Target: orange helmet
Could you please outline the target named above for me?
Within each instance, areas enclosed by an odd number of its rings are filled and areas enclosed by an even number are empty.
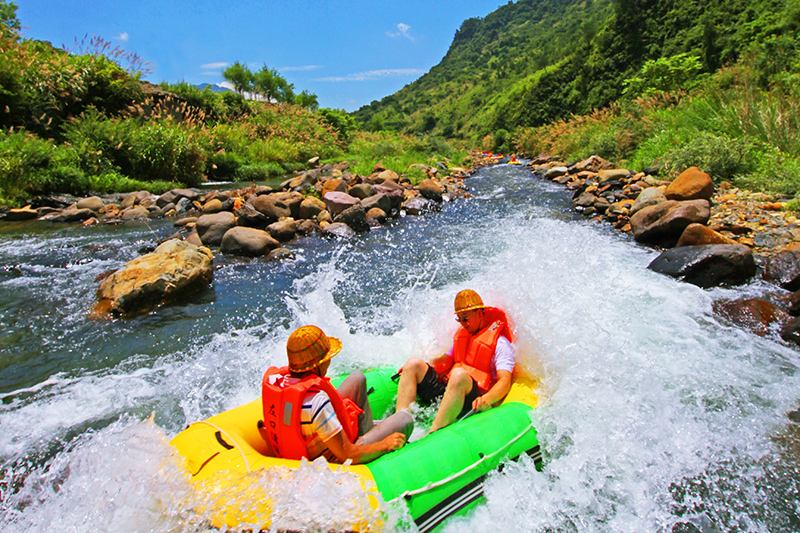
[[[477,309],[482,309],[486,307],[481,298],[474,290],[466,289],[458,293],[455,298],[454,305],[455,313],[458,314]]]
[[[308,371],[328,361],[341,350],[342,344],[339,339],[327,336],[318,326],[306,325],[297,329],[289,336],[286,347],[290,371],[300,373]]]

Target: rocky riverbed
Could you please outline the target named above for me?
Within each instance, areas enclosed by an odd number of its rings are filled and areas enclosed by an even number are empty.
[[[673,180],[663,180],[646,172],[631,172],[597,156],[569,165],[554,157],[541,156],[529,162],[529,168],[535,173],[572,191],[573,209],[599,222],[608,222],[621,231],[631,234],[636,241],[664,250],[647,268],[702,287],[740,285],[758,276],[778,286],[763,297],[719,301],[713,306],[719,316],[762,336],[776,330],[784,340],[800,344],[800,226],[796,215],[787,210],[780,198],[766,194],[740,190],[725,181],[716,187],[710,175],[695,167],[687,169]]]

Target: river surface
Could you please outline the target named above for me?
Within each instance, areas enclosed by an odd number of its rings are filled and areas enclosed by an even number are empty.
[[[800,529],[800,430],[785,415],[800,405],[800,354],[772,337],[760,338],[717,321],[710,311],[713,298],[766,291],[759,282],[737,290],[702,290],[646,270],[656,253],[603,226],[572,216],[566,191],[519,168],[502,165],[481,170],[466,181],[475,198],[446,204],[440,214],[404,218],[345,244],[310,237],[293,245],[297,259],[282,262],[216,257],[213,287],[188,301],[127,321],[96,322],[87,320],[99,274],[118,267],[173,231],[168,221],[87,228],[32,223],[0,226],[0,522],[6,531],[40,531],[56,525],[62,531],[165,531],[204,530],[183,504],[186,489],[167,441],[187,424],[257,397],[263,369],[283,362],[285,337],[296,326],[311,322],[343,340],[345,349],[333,362],[331,373],[367,366],[400,364],[411,355],[435,355],[445,349],[455,328],[451,300],[460,288],[476,288],[488,303],[504,307],[516,324],[521,364],[542,377],[542,404],[535,415],[546,463],[542,473],[523,460],[489,477],[486,502],[467,518],[449,522],[447,531],[721,531],[725,530],[790,531]],[[331,494],[315,499],[314,506],[283,509],[282,526],[322,529],[337,528],[338,501]]]

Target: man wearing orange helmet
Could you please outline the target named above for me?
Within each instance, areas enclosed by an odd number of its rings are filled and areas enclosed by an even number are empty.
[[[331,360],[342,348],[341,340],[326,335],[317,326],[303,326],[292,332],[287,342],[288,367],[267,369],[262,381],[262,399],[264,420],[259,422],[259,431],[275,456],[290,459],[306,458],[312,460],[322,455],[331,462],[343,462],[349,459],[354,463],[365,463],[404,445],[413,428],[413,419],[407,411],[396,413],[374,426],[367,394],[366,379],[362,372],[353,372],[336,389],[325,376]]]
[[[504,399],[510,388],[515,362],[515,350],[511,343],[513,339],[505,312],[497,308],[485,306],[481,298],[475,291],[467,289],[457,293],[454,303],[456,318],[460,326],[455,334],[452,348],[448,353],[429,363],[419,358],[409,359],[401,370],[396,409],[398,413],[406,410],[418,395],[422,404],[431,403],[435,398],[442,397],[442,401],[431,428],[432,432],[448,425],[471,411],[477,412],[487,410]]]

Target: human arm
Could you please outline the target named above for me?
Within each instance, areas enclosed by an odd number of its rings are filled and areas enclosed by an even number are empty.
[[[366,463],[388,452],[396,450],[400,448],[405,444],[406,438],[404,434],[399,432],[393,433],[381,440],[374,443],[366,444],[362,444],[352,443],[348,440],[343,431],[340,431],[325,441],[325,444],[333,455],[342,463],[349,459],[355,464],[361,464]]]
[[[512,373],[505,370],[497,370],[497,380],[493,386],[484,394],[473,400],[472,409],[479,412],[484,411],[492,407],[497,403],[503,400],[510,389],[512,380]]]

